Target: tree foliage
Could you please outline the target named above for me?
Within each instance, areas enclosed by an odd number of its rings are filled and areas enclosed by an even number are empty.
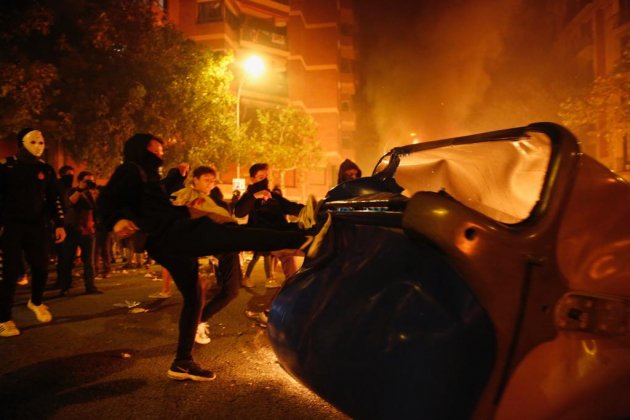
[[[560,116],[564,124],[592,136],[596,134],[610,140],[630,133],[630,48],[624,54],[614,70],[605,76],[596,78],[587,91],[579,95],[568,98],[562,103]],[[604,120],[606,124],[601,124]]]
[[[302,170],[309,169],[320,165],[322,157],[321,147],[314,137],[316,132],[314,119],[298,108],[289,106],[258,110],[256,124],[252,125],[251,138],[263,152],[263,160],[268,163],[281,174],[281,188],[284,189],[284,175],[287,171],[295,169]]]
[[[0,116],[0,136],[8,137],[26,126],[42,127],[47,140],[58,142],[77,162],[86,162],[90,168],[107,177],[120,161],[123,141],[135,132],[150,132],[164,138],[167,143],[171,164],[181,160],[189,160],[193,163],[213,163],[219,165],[230,158],[230,137],[234,135],[233,121],[234,97],[229,91],[232,76],[228,66],[232,57],[214,52],[189,40],[156,14],[150,2],[143,0],[6,0],[0,3],[0,102],[3,112]]]

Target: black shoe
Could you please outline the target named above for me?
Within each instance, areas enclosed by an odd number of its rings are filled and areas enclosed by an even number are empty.
[[[94,287],[86,290],[85,294],[102,294],[104,293],[100,290]]]
[[[183,361],[174,361],[167,373],[168,377],[175,380],[185,380],[189,379],[195,381],[210,381],[215,379],[216,375],[212,371],[201,368],[198,364],[191,360],[185,360]]]

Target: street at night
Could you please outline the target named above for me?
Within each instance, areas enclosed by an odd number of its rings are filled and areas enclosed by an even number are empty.
[[[173,381],[167,378],[166,372],[172,360],[177,338],[177,322],[181,305],[181,297],[178,292],[164,300],[148,298],[150,294],[160,289],[161,282],[145,276],[146,270],[133,270],[126,274],[115,273],[111,278],[97,281],[98,287],[105,292],[101,295],[83,295],[82,279],[75,277],[75,286],[67,297],[56,298],[57,290],[47,290],[45,303],[49,306],[54,318],[50,324],[39,324],[25,306],[30,290],[29,286],[18,289],[13,317],[23,333],[19,337],[0,341],[0,398],[2,402],[0,419],[171,419],[182,418],[245,419],[298,419],[314,418],[343,419],[347,417],[294,380],[278,364],[267,337],[267,331],[245,316],[244,310],[262,308],[276,289],[265,289],[261,263],[257,265],[254,278],[259,283],[252,289],[242,288],[238,297],[209,321],[211,343],[204,345],[195,344],[194,355],[199,362],[215,371],[218,378],[210,382]],[[133,308],[122,307],[126,301],[141,303]],[[152,266],[152,272],[159,275],[159,266]]]
[[[553,420],[630,420],[630,0],[0,0],[0,420],[200,419]]]

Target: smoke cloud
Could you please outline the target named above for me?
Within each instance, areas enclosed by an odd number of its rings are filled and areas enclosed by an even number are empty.
[[[360,34],[360,69],[362,75],[363,123],[371,126],[380,140],[378,155],[394,146],[411,143],[410,132],[416,132],[421,140],[430,140],[531,123],[531,118],[549,119],[551,107],[541,104],[547,100],[531,95],[524,84],[538,91],[537,85],[546,57],[541,56],[541,47],[547,43],[545,54],[549,53],[549,22],[545,20],[544,1],[520,0],[443,0],[410,4],[406,1],[364,0],[355,2]],[[525,101],[539,101],[538,106],[523,105]]]

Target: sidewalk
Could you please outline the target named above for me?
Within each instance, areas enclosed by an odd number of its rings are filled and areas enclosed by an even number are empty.
[[[30,291],[29,286],[18,286],[13,314],[13,319],[22,332],[21,336],[0,339],[0,419],[111,419],[180,419],[201,418],[224,419],[343,419],[347,417],[291,378],[278,364],[267,337],[266,330],[244,316],[245,309],[256,310],[269,302],[276,290],[264,288],[264,275],[260,263],[253,272],[258,286],[252,289],[241,288],[239,296],[209,322],[211,343],[204,346],[195,344],[194,356],[199,363],[217,372],[217,380],[205,383],[179,382],[167,379],[166,374],[175,352],[181,297],[176,291],[170,299],[152,299],[147,296],[161,288],[161,279],[145,277],[146,269],[131,270],[126,274],[119,273],[95,283],[103,295],[85,295],[81,278],[76,278],[74,287],[66,297],[56,297],[58,290],[47,290],[45,300],[53,315],[51,324],[39,324],[26,306]],[[150,273],[159,274],[160,266],[151,266]]]

